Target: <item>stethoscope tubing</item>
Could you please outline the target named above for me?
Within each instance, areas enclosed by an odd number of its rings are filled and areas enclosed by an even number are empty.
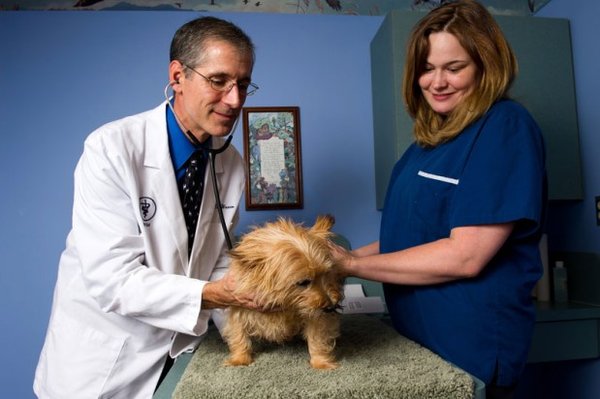
[[[223,151],[229,144],[233,136],[231,134],[225,144],[219,149],[220,151],[213,150],[209,150],[209,156],[211,163],[211,175],[213,187],[213,191],[215,198],[216,206],[224,236],[229,250],[232,250],[233,246],[225,221],[223,213],[219,190],[217,184],[215,169],[215,156],[219,153]]]

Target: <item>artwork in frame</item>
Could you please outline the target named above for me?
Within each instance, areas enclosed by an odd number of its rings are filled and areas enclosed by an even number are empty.
[[[299,107],[248,107],[243,109],[244,149],[244,156],[246,167],[246,210],[303,209],[303,197],[300,136]]]

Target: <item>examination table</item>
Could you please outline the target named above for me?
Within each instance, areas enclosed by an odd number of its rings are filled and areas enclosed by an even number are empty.
[[[342,315],[341,335],[337,342],[336,355],[340,365],[338,369],[326,371],[312,369],[308,362],[309,358],[306,343],[300,339],[281,345],[266,343],[256,343],[255,362],[249,366],[229,367],[222,365],[228,355],[228,349],[216,329],[212,327],[194,354],[187,354],[180,356],[155,394],[154,399],[183,399],[278,398],[284,399],[303,398],[346,399],[356,398],[439,399],[485,398],[485,385],[467,373],[445,361],[430,351],[397,333],[380,317],[362,314]]]

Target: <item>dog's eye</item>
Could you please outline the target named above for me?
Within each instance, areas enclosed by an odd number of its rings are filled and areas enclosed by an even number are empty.
[[[312,282],[312,280],[310,279],[305,279],[298,282],[297,285],[301,287],[308,287]]]

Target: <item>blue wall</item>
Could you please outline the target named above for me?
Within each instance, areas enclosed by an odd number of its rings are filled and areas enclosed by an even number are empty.
[[[552,0],[538,12],[535,16],[570,19],[580,134],[580,141],[585,193],[583,201],[567,202],[551,205],[549,217],[549,250],[600,253],[600,227],[596,226],[594,197],[600,194],[600,160],[598,156],[600,148],[600,135],[598,131],[600,124],[600,114],[598,110],[598,93],[600,93],[600,46],[598,40],[600,33],[598,18],[600,14],[600,3],[596,0]],[[542,398],[547,399],[596,399],[600,397],[600,360],[587,360],[555,363],[544,363],[529,365],[526,369],[523,383],[518,392],[518,399]]]
[[[183,12],[4,12],[0,13],[0,255],[0,302],[3,308],[0,317],[0,382],[2,398],[30,398],[33,374],[47,325],[58,261],[70,224],[72,197],[72,174],[87,133],[105,122],[158,105],[167,81],[168,47],[175,28],[198,14]],[[215,14],[238,23],[254,38],[258,50],[254,78],[262,89],[247,101],[247,106],[300,106],[305,209],[281,212],[242,212],[240,230],[282,214],[311,223],[318,213],[332,213],[337,217],[336,231],[346,235],[355,247],[377,238],[379,214],[375,209],[369,43],[384,17],[230,13]],[[568,0],[552,0],[538,15],[571,18],[586,191],[586,199],[581,203],[556,205],[552,210],[550,244],[554,249],[600,252],[599,231],[593,223],[593,196],[600,191],[600,165],[593,153],[599,149],[596,128],[600,122],[593,95],[600,91],[597,73],[600,69],[597,44],[598,30],[595,19],[600,13],[600,4],[595,0],[579,0],[575,10]],[[592,361],[565,366],[555,365],[528,369],[529,388],[554,382],[556,397],[589,399],[597,397],[600,362]],[[242,149],[241,127],[237,129],[234,145]],[[565,395],[575,385],[580,396]]]

